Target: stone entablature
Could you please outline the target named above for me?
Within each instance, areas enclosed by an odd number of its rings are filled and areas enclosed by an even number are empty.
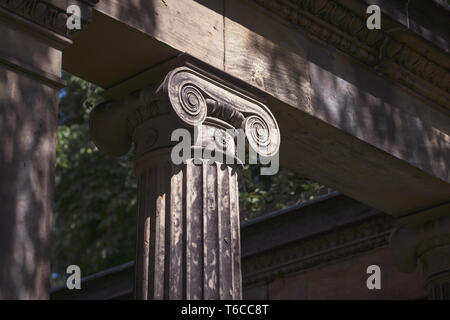
[[[357,12],[349,8],[338,0],[253,0],[283,20],[296,26],[310,37],[323,43],[332,46],[374,69],[377,73],[382,74],[396,81],[431,100],[450,109],[450,78],[448,52],[448,42],[446,51],[430,43],[419,46],[413,42],[409,43],[396,38],[396,33],[390,33],[388,28],[383,28],[379,30],[369,30],[366,26],[367,15],[361,12]],[[389,19],[384,15],[382,19]]]
[[[100,0],[65,0],[61,1],[55,0],[0,0],[0,8],[14,13],[31,22],[33,22],[52,31],[64,36],[71,37],[80,30],[67,30],[66,23],[69,16],[67,13],[67,7],[71,4],[79,5],[82,15],[81,14],[82,28],[90,22],[91,18],[91,8]]]

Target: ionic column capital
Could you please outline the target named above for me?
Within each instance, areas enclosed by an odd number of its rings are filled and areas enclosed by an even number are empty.
[[[202,126],[216,127],[222,129],[240,129],[244,132],[248,146],[257,152],[261,157],[271,157],[278,153],[280,142],[280,137],[278,125],[270,110],[263,104],[234,89],[228,85],[190,68],[183,66],[174,69],[168,73],[163,80],[131,93],[122,99],[114,101],[106,101],[98,105],[91,113],[90,125],[91,135],[95,143],[103,152],[116,156],[125,155],[129,150],[133,141],[145,135],[146,143],[145,150],[139,150],[140,153],[163,147],[170,146],[170,135],[176,128],[184,128],[191,129]]]
[[[127,154],[133,142],[135,146],[135,172],[138,179],[138,198],[136,276],[136,297],[140,299],[241,299],[242,295],[240,256],[238,182],[235,166],[245,159],[245,150],[252,151],[262,159],[277,156],[280,143],[279,129],[274,117],[266,106],[214,77],[183,65],[172,70],[158,81],[128,94],[119,100],[103,102],[91,111],[90,124],[91,135],[96,145],[104,152],[116,156]],[[185,151],[185,146],[189,153],[179,161],[175,160],[176,150]],[[171,138],[178,135],[185,135],[183,141]]]
[[[430,293],[430,297],[435,298],[443,298],[450,299],[450,216],[445,216],[434,220],[427,221],[420,225],[407,225],[396,228],[391,235],[390,244],[393,256],[394,263],[400,271],[407,272],[411,272],[415,270],[419,261],[421,262],[425,279],[425,284]]]

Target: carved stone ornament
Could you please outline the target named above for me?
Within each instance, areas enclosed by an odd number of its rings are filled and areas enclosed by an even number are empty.
[[[390,242],[394,262],[400,271],[407,272],[411,272],[415,270],[419,261],[421,262],[425,279],[425,284],[432,299],[450,299],[450,217],[448,216],[425,222],[421,225],[415,225],[398,227],[392,232]]]
[[[431,52],[435,51],[439,57],[448,54],[441,49],[430,45],[419,51],[420,47],[407,43],[403,43],[393,37],[384,29],[369,30],[366,26],[367,17],[352,10],[339,1],[335,0],[252,0],[256,3],[290,23],[296,26],[308,36],[325,44],[330,45],[373,68],[378,72],[398,82],[414,91],[443,106],[450,108],[450,74],[445,60],[429,58]]]
[[[14,13],[24,18],[48,29],[66,37],[71,37],[80,30],[67,30],[66,23],[69,16],[66,11],[69,2],[65,1],[28,0],[0,0],[0,9],[4,9]],[[79,5],[82,11],[81,21],[82,23],[82,30],[86,24],[90,23],[92,7],[100,0],[74,0],[69,4],[75,4]]]
[[[135,293],[137,299],[242,299],[242,294],[238,185],[236,165],[241,165],[235,148],[243,137],[232,133],[236,131],[244,132],[247,145],[265,158],[277,155],[280,143],[280,138],[278,126],[271,112],[261,103],[199,72],[186,67],[179,67],[168,73],[160,85],[151,86],[135,91],[120,101],[102,103],[91,112],[90,125],[91,136],[102,151],[117,156],[127,154],[133,141],[135,145],[135,172],[138,179],[138,206]],[[181,127],[188,133],[194,133],[194,138],[189,140],[188,149],[193,152],[186,160],[176,163],[171,155],[178,142],[171,139],[174,132]],[[208,149],[212,144],[214,151],[220,150],[228,157],[217,160]],[[232,163],[222,160],[232,158]]]
[[[108,154],[115,156],[121,156],[127,153],[131,146],[136,129],[144,123],[156,130],[159,138],[155,140],[153,144],[154,148],[167,147],[172,144],[168,135],[175,129],[180,127],[191,128],[201,125],[214,119],[216,124],[220,122],[229,129],[243,129],[248,145],[262,157],[271,157],[277,154],[280,144],[280,135],[278,126],[274,117],[268,108],[261,103],[214,80],[196,71],[186,67],[179,67],[168,73],[163,82],[158,86],[150,86],[135,92],[129,95],[121,101],[106,101],[97,106],[91,113],[90,124],[91,135],[98,148]]]

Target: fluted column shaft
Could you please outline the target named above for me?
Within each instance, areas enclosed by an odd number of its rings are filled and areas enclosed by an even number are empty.
[[[239,221],[237,172],[230,166],[204,159],[190,159],[179,165],[171,163],[169,151],[163,150],[162,154],[151,155],[139,160],[137,168],[139,196],[138,197],[138,223],[136,293],[138,299],[241,299]]]
[[[97,106],[91,113],[90,123],[91,135],[97,145],[102,151],[117,156],[127,153],[133,142],[135,158],[135,172],[138,179],[138,209],[135,292],[138,299],[242,299],[240,255],[238,189],[237,177],[245,157],[245,148],[251,150],[261,158],[269,159],[278,155],[280,138],[277,124],[272,114],[264,105],[223,83],[189,67],[183,66],[169,72],[162,81],[128,94],[120,101],[107,101]]]

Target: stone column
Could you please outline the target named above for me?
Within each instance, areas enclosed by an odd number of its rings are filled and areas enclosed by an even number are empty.
[[[413,272],[416,268],[419,260],[422,266],[425,279],[425,287],[429,294],[429,299],[442,300],[450,300],[450,216],[440,217],[440,218],[418,224],[403,226],[395,229],[391,236],[390,244],[394,258],[394,262],[401,272]]]
[[[116,155],[126,154],[133,140],[135,156],[135,170],[138,181],[138,205],[136,271],[135,292],[138,299],[242,299],[239,228],[238,175],[244,157],[240,156],[237,147],[241,146],[245,153],[245,143],[264,157],[275,156],[279,146],[279,131],[275,120],[269,110],[260,103],[199,72],[186,67],[179,67],[168,73],[162,84],[145,88],[130,94],[121,101],[102,103],[91,112],[91,134],[98,147],[109,154]],[[182,134],[184,145],[177,144]]]
[[[52,226],[53,193],[56,140],[58,99],[60,89],[64,87],[61,77],[62,50],[71,43],[70,37],[73,33],[66,30],[67,13],[66,15],[67,1],[20,1],[0,0],[0,245],[0,299],[45,299],[49,297],[50,277],[50,238]],[[85,14],[81,22],[87,22],[90,7],[79,2]]]

